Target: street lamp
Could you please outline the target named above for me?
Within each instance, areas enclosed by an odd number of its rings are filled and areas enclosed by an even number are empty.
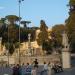
[[[25,1],[23,0],[18,0],[19,6],[19,62],[18,60],[19,64],[21,63],[20,60],[20,25],[21,21],[20,14],[20,6],[22,1]]]

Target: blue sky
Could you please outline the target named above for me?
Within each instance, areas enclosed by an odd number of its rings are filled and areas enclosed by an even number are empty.
[[[56,24],[63,24],[66,18],[67,20],[68,16],[68,9],[67,5],[69,0],[23,0],[25,1],[21,2],[21,16],[23,20],[29,20],[33,23],[30,25],[39,26],[40,26],[40,21],[41,19],[45,21],[48,27],[51,27],[55,25]],[[5,17],[7,15],[17,15],[18,17],[18,0],[0,0],[0,17]]]

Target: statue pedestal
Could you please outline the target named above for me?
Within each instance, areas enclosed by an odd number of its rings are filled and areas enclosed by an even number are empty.
[[[70,56],[71,58],[70,51],[69,50],[63,49],[62,52],[62,67],[65,68],[71,68],[71,63]]]

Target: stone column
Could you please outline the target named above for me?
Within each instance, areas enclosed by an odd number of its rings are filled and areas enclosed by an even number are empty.
[[[63,39],[62,40],[63,49],[62,50],[62,64],[63,68],[71,68],[71,58],[69,46],[67,34],[64,32],[62,35]]]

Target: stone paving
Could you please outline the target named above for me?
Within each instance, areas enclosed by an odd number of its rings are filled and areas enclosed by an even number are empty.
[[[64,71],[59,73],[55,73],[54,75],[75,75],[75,67],[74,67],[70,69],[65,69]],[[4,68],[0,68],[0,75],[2,75],[7,74],[12,75],[12,68],[7,68],[9,67],[6,68],[2,67]],[[41,66],[39,69],[39,74],[37,75],[40,75],[40,72],[42,68]]]
[[[0,75],[9,74],[7,75],[12,75],[13,70],[11,69],[13,68],[7,67],[0,67]],[[38,70],[37,71],[38,74],[36,75],[40,75],[41,70],[42,72],[43,66],[39,66]],[[23,75],[27,74],[26,73],[26,68],[24,67],[20,68],[23,69],[21,71]],[[32,66],[31,67],[32,69]]]
[[[73,68],[64,70],[64,72],[54,74],[57,75],[75,75],[75,67]]]

